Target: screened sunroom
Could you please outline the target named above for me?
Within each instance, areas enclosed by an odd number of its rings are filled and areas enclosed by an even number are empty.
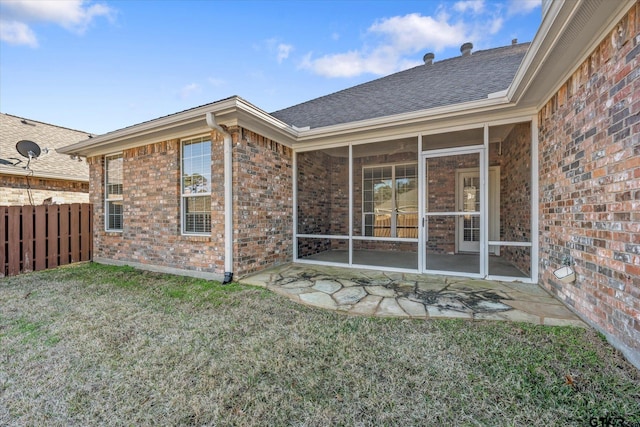
[[[532,148],[534,128],[530,120],[512,123],[486,124],[368,142],[358,142],[318,149],[297,149],[295,156],[295,235],[294,256],[296,262],[372,268],[394,271],[442,274],[531,282],[537,276],[534,235],[537,189],[532,178],[537,172]]]

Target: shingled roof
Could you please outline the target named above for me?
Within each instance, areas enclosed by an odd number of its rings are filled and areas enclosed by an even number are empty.
[[[509,87],[530,43],[523,43],[474,52],[470,55],[456,57],[419,66],[271,113],[275,117],[286,123],[300,128],[308,126],[315,128],[405,113],[485,99],[492,93],[503,91]]]
[[[38,144],[42,150],[40,157],[31,161],[29,168],[33,176],[39,177],[63,179],[85,182],[89,180],[89,168],[85,161],[73,160],[67,155],[57,153],[56,149],[87,139],[90,135],[89,133],[70,129],[7,114],[0,112],[0,173],[24,175],[30,172],[25,169],[28,159],[20,155],[16,149],[16,144],[21,140],[29,140]]]

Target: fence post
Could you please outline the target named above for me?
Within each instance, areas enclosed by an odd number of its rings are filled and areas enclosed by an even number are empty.
[[[71,262],[77,262],[81,260],[80,255],[80,209],[82,205],[75,203],[70,206],[70,225],[71,247]]]
[[[7,209],[9,214],[8,221],[8,275],[11,276],[16,275],[20,273],[20,252],[21,254],[20,245],[20,224],[21,206],[11,206]]]
[[[91,242],[92,244],[91,225],[92,221],[91,216],[91,205],[87,204],[82,204],[81,207],[81,261],[87,261],[91,259]]]
[[[35,206],[35,271],[43,270],[47,268],[47,223],[46,219],[47,206],[43,205]]]
[[[8,239],[7,230],[7,222],[8,208],[4,206],[0,206],[0,278],[5,277],[8,273],[6,269],[7,260],[6,256],[7,256],[5,249]]]
[[[69,226],[70,228],[69,219],[69,205],[59,205],[59,265],[65,265],[69,263]]]
[[[29,272],[33,271],[33,262],[34,258],[33,243],[33,217],[34,211],[33,206],[23,206],[21,215],[22,219],[22,272]]]

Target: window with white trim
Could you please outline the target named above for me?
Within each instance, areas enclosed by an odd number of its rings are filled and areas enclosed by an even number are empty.
[[[121,153],[115,155],[105,156],[105,229],[108,231],[122,231],[123,227],[123,157]]]
[[[211,229],[211,137],[201,137],[182,141],[181,185],[182,203],[182,234],[210,234]]]
[[[409,164],[394,164],[363,167],[363,192],[362,196],[363,202],[362,216],[363,216],[363,236],[402,238],[418,238],[418,208],[417,163]]]

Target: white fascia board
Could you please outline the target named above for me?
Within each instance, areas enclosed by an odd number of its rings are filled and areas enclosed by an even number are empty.
[[[228,126],[239,124],[239,117],[243,116],[245,122],[255,121],[262,124],[265,129],[270,129],[274,139],[278,140],[283,137],[291,141],[298,134],[290,126],[278,120],[239,97],[235,97],[218,102],[206,105],[143,123],[85,140],[75,144],[57,150],[63,154],[98,155],[142,145],[149,143],[185,137],[198,133],[210,132],[211,128],[206,123],[206,113],[213,112],[219,119],[219,123]]]
[[[246,113],[242,115],[238,114],[240,125],[241,121],[259,123],[264,127],[270,129],[269,132],[277,135],[286,139],[285,143],[291,144],[298,136],[300,131],[255,106],[239,98],[238,100],[237,109],[238,113]],[[275,140],[279,140],[278,138],[274,138]]]
[[[231,109],[235,106],[236,98],[231,98],[220,102],[199,107],[180,113],[170,115],[118,130],[92,138],[59,149],[56,151],[66,154],[84,153],[95,149],[104,145],[115,145],[121,141],[125,141],[130,138],[142,136],[146,134],[154,133],[180,125],[187,124],[194,121],[204,120],[204,114],[213,110],[217,112],[227,109]]]
[[[618,7],[608,20],[596,31],[594,37],[589,42],[585,44],[578,57],[567,69],[568,70],[557,79],[557,84],[552,86],[540,99],[537,105],[538,110],[544,106],[549,99],[559,90],[576,71],[591,55],[602,41],[605,35],[610,33],[622,18],[628,13],[634,2],[629,0],[625,1],[606,3],[613,5],[618,5]]]
[[[358,132],[363,132],[369,130],[408,125],[416,123],[470,114],[513,106],[505,96],[445,106],[426,110],[422,110],[394,115],[317,128],[299,132],[298,142],[303,142],[307,140],[332,136],[352,134]]]
[[[563,0],[552,1],[543,19],[543,20],[530,45],[518,69],[510,86],[507,91],[507,99],[514,100],[517,94],[522,95],[530,85],[539,68],[541,67],[550,49],[543,49],[543,44],[550,44],[549,38],[551,30],[565,3]],[[578,2],[572,2],[574,9],[578,7]],[[557,40],[557,30],[556,32],[555,39],[551,45],[555,44]]]
[[[545,76],[546,80],[551,78],[554,83],[542,92],[531,87],[536,79],[541,75],[555,49],[559,48],[563,37],[580,14],[587,8],[593,6],[593,2],[585,0],[569,1],[557,0],[552,2],[509,88],[507,92],[507,98],[512,102],[519,103],[524,96],[532,90],[537,90],[535,108],[539,109],[566,81],[589,56],[601,41],[605,34],[609,33],[635,3],[633,0],[611,1],[597,3],[598,7],[607,9],[596,14],[597,18],[603,18],[602,22],[593,23],[592,27],[593,39],[585,40],[576,60],[562,55],[562,60],[566,62],[562,68],[567,71],[559,75]]]
[[[75,177],[71,177],[63,175],[57,174],[41,173],[37,173],[31,170],[30,171],[22,170],[6,170],[2,169],[4,170],[0,170],[0,175],[24,176],[28,176],[33,178],[50,179],[62,180],[66,181],[89,182],[89,178]]]
[[[496,110],[474,116],[469,115],[452,117],[445,120],[425,122],[420,122],[410,125],[405,125],[398,128],[390,127],[363,132],[356,135],[348,135],[343,137],[335,136],[324,138],[317,138],[298,143],[293,147],[294,151],[300,153],[310,151],[343,147],[350,144],[356,145],[400,139],[444,133],[479,128],[485,125],[494,126],[532,121],[531,117],[536,115],[537,111],[533,108],[515,110],[511,109],[506,110]]]

